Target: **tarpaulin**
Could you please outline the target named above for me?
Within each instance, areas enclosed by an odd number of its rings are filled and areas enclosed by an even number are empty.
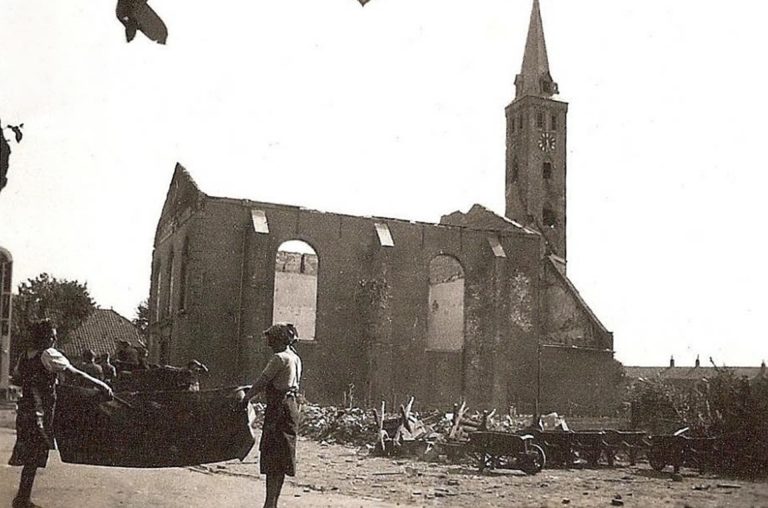
[[[232,411],[241,388],[227,388],[195,392],[186,391],[118,392],[114,400],[106,401],[96,390],[65,385],[57,388],[58,397],[55,420],[55,436],[62,461],[70,463],[127,467],[179,467],[235,459],[244,459],[254,444],[250,423],[253,417],[253,409]]]

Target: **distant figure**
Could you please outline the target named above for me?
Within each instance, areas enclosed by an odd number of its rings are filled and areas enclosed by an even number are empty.
[[[203,373],[208,374],[208,369],[205,365],[194,359],[187,364],[187,369],[191,374],[191,380],[189,390],[196,392],[200,390],[200,383],[199,376]]]
[[[102,390],[107,397],[112,397],[112,389],[103,382],[74,367],[64,355],[53,347],[56,339],[56,331],[50,320],[43,320],[32,323],[30,336],[20,356],[13,374],[13,383],[22,386],[22,398],[17,402],[16,423],[16,439],[9,465],[16,466],[23,466],[18,491],[12,503],[13,508],[37,506],[30,499],[37,468],[46,466],[49,452],[54,446],[53,438],[54,408],[56,401],[57,374],[62,372],[81,377],[90,384]]]
[[[150,368],[148,360],[148,351],[145,347],[141,346],[136,348],[135,348],[138,358],[138,369],[144,370]]]
[[[118,340],[118,347],[116,353],[116,361],[115,366],[118,371],[128,370],[132,370],[138,367],[139,363],[139,357],[138,352],[135,348],[131,346],[129,342],[125,340]]]
[[[102,368],[104,378],[104,381],[111,385],[115,380],[117,376],[116,370],[115,366],[111,362],[110,353],[106,352],[108,353],[103,353],[100,357],[99,363]]]
[[[296,444],[300,410],[298,399],[299,384],[302,371],[302,363],[293,346],[298,339],[298,333],[293,324],[275,324],[263,332],[268,346],[274,353],[264,369],[240,402],[240,409],[245,411],[251,399],[261,392],[265,390],[267,402],[260,445],[260,473],[266,475],[266,499],[263,508],[276,508],[284,481],[285,475],[294,476],[296,463]]]
[[[89,349],[84,349],[81,354],[82,362],[80,366],[80,370],[99,380],[104,380],[104,375],[103,370],[101,366],[95,363],[95,353]],[[80,378],[80,384],[84,384],[82,378]]]

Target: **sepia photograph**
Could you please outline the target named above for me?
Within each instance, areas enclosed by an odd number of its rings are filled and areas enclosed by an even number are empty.
[[[768,129],[768,103],[759,96],[767,86],[768,8],[754,2],[558,0],[275,0],[202,2],[162,0],[0,0],[0,315],[0,506],[25,507],[502,507],[609,506],[768,507],[768,269],[759,257],[768,247],[759,222],[768,216],[768,171],[758,152]]]

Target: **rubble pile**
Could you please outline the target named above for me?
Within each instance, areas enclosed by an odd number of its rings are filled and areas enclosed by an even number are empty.
[[[421,415],[421,421],[425,424],[430,425],[434,432],[443,435],[447,435],[451,428],[452,424],[452,415],[453,414],[438,410],[429,410]]]
[[[522,416],[518,416],[502,415],[504,416],[489,418],[487,424],[488,430],[513,433],[518,432],[530,426],[531,422],[531,415]]]
[[[330,443],[347,444],[361,446],[369,444],[375,441],[377,433],[376,424],[372,414],[360,408],[345,409],[331,406],[327,407],[307,404],[302,407],[302,416],[299,434],[316,440]]]
[[[462,427],[451,433],[454,426],[454,413],[437,410],[430,410],[421,414],[412,410],[413,398],[407,404],[399,408],[400,413],[386,413],[381,417],[384,407],[377,410],[367,410],[359,408],[345,408],[333,406],[322,406],[305,402],[302,406],[299,435],[321,442],[368,447],[373,454],[388,455],[422,455],[429,451],[434,451],[435,444],[442,451],[441,445],[448,441],[458,440],[463,442],[466,438],[465,431],[484,427],[490,430],[498,430],[512,432],[524,427],[529,421],[523,417],[515,418],[508,415],[496,416],[475,411],[472,415],[461,413]],[[256,401],[253,405],[256,414],[254,426],[259,427],[263,424],[265,404]]]
[[[341,408],[333,406],[320,406],[316,404],[303,403],[299,431],[299,435],[327,443],[346,444],[360,446],[372,444],[376,439],[377,432],[375,419],[371,413],[359,408]],[[256,415],[253,425],[261,429],[263,423],[265,404],[258,402],[253,404]]]

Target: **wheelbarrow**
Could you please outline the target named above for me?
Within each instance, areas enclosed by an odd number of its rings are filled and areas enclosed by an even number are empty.
[[[469,434],[469,447],[470,453],[476,460],[480,471],[487,469],[519,469],[529,475],[537,474],[546,465],[546,456],[544,450],[538,445],[533,443],[534,437],[528,434],[524,435],[493,431],[477,431]]]

